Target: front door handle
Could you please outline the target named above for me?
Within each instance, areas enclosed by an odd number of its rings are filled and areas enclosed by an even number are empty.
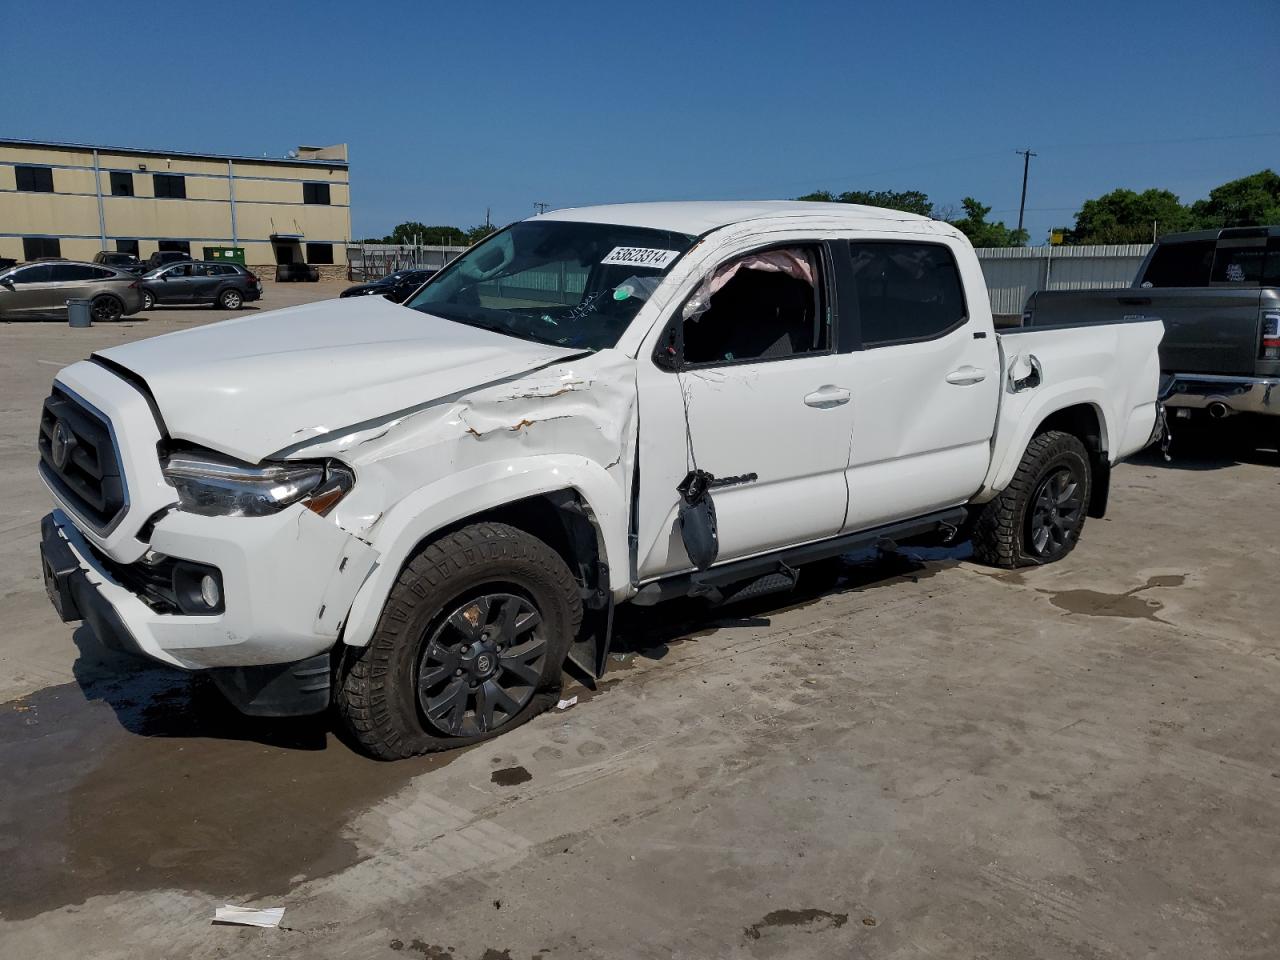
[[[967,365],[950,372],[946,377],[947,383],[955,385],[970,385],[986,380],[986,370]]]
[[[824,409],[846,404],[851,398],[851,390],[830,384],[826,384],[804,397],[804,403],[809,406]]]

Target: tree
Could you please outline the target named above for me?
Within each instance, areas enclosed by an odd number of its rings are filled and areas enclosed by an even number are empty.
[[[866,205],[898,210],[928,216],[932,214],[932,205],[927,195],[920,191],[847,191],[837,195],[825,190],[818,190],[796,199],[803,201],[835,202]]]
[[[957,220],[951,221],[952,225],[963,232],[975,247],[1003,247],[1022,246],[1027,243],[1028,235],[1026,231],[1007,227],[1002,221],[990,222],[985,219],[991,210],[990,206],[982,204],[973,197],[965,197],[961,202],[966,216]]]
[[[430,226],[411,221],[402,223],[396,226],[388,237],[382,239],[384,243],[405,245],[420,243],[426,245],[463,245],[467,244],[466,233],[457,227],[444,225]]]
[[[1151,242],[1153,235],[1153,225],[1161,233],[1190,229],[1192,225],[1192,214],[1171,191],[1159,189],[1148,189],[1140,193],[1124,188],[1114,190],[1098,198],[1085,201],[1076,215],[1074,229],[1069,232],[1068,242],[1079,244],[1118,244]]]
[[[1195,227],[1203,228],[1234,226],[1267,225],[1280,223],[1280,176],[1268,168],[1257,173],[1225,183],[1211,190],[1208,198],[1194,203],[1189,212]]]
[[[482,224],[471,227],[465,233],[463,242],[467,245],[471,245],[476,243],[494,233],[499,228],[486,224]]]

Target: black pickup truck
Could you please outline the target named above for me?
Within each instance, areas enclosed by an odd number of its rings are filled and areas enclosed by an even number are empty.
[[[1023,316],[1023,326],[1063,326],[1161,318],[1167,331],[1160,347],[1162,397],[1173,420],[1241,418],[1236,423],[1268,447],[1280,442],[1280,226],[1231,228],[1166,235],[1159,240],[1141,265],[1132,288],[1037,292],[1028,299]]]

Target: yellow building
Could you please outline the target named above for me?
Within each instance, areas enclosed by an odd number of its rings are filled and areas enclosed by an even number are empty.
[[[144,259],[157,250],[180,250],[199,260],[226,255],[215,248],[240,248],[245,264],[273,278],[276,263],[316,263],[323,278],[345,277],[350,226],[349,172],[346,145],[299,147],[289,158],[263,158],[0,139],[0,261],[55,256],[88,261],[100,250],[128,251]]]

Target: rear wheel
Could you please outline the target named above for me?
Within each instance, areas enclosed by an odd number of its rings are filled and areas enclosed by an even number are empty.
[[[344,649],[333,700],[343,724],[360,749],[378,759],[394,759],[475,743],[512,729],[548,707],[559,690],[561,666],[583,616],[577,584],[561,557],[539,539],[507,525],[486,523],[469,526],[428,546],[405,567],[393,588],[368,647]]]
[[[1011,482],[1001,494],[981,508],[974,525],[973,541],[976,558],[994,566],[1011,568],[1051,563],[1067,555],[1077,544],[1083,526],[1092,489],[1091,467],[1087,450],[1077,437],[1061,431],[1048,431],[1032,439]]]
[[[92,319],[96,322],[112,322],[120,320],[123,315],[124,310],[122,302],[114,296],[105,294],[94,298],[91,304],[91,311]]]
[[[228,310],[239,310],[244,303],[242,294],[237,290],[230,288],[222,291],[218,296],[216,301],[216,305]]]
[[[148,311],[154,308],[155,304],[155,296],[149,291],[144,290],[142,294],[142,311]]]

